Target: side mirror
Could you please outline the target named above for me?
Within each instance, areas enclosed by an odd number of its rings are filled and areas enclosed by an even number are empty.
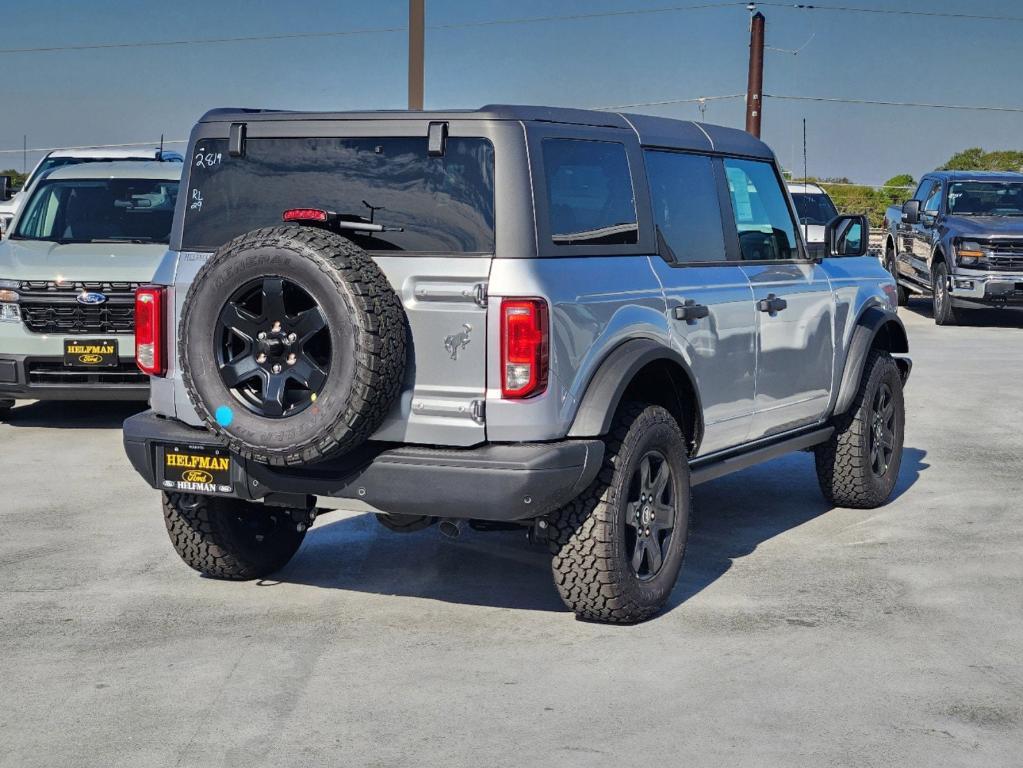
[[[0,177],[0,202],[4,202],[10,200],[12,195],[11,196],[12,176],[4,175]]]
[[[921,204],[919,200],[909,200],[904,203],[902,207],[902,219],[904,223],[911,224],[918,224],[920,219]]]
[[[866,215],[840,215],[827,224],[825,231],[825,242],[828,248],[828,255],[832,257],[859,257],[864,256],[868,253],[869,243],[869,225]]]

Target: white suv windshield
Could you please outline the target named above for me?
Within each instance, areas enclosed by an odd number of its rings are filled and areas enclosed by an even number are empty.
[[[825,226],[839,214],[828,196],[816,193],[793,193],[792,197],[801,224]]]
[[[122,242],[168,243],[178,187],[178,181],[142,179],[74,179],[44,181],[38,186],[19,221],[11,239],[54,241],[61,243]]]

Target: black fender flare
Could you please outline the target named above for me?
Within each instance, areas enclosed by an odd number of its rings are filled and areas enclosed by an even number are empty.
[[[858,390],[868,355],[871,349],[880,348],[895,354],[904,354],[909,352],[908,341],[904,325],[896,312],[877,306],[871,306],[864,310],[857,318],[847,354],[837,398],[833,412],[837,415],[848,411]],[[901,357],[896,359],[904,382],[908,379],[912,366],[910,358]]]
[[[616,347],[606,356],[590,379],[578,406],[568,437],[590,437],[606,435],[610,430],[613,418],[625,392],[638,372],[651,363],[663,360],[674,364],[687,379],[693,400],[692,406],[695,422],[691,425],[692,431],[691,439],[695,445],[699,445],[703,432],[703,411],[698,387],[692,370],[680,353],[663,343],[650,339],[634,339],[625,342]]]

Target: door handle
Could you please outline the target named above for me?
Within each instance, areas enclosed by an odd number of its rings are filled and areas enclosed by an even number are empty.
[[[757,305],[758,311],[768,313],[773,315],[787,308],[787,301],[771,293],[764,299],[758,300]]]
[[[682,320],[688,323],[692,323],[698,320],[709,316],[709,308],[705,305],[697,304],[695,300],[689,299],[684,302],[682,306],[678,306],[674,308],[674,316],[676,320]]]

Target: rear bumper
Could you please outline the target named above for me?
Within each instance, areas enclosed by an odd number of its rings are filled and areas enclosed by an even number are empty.
[[[62,357],[27,355],[15,355],[0,353],[0,399],[67,400],[71,399],[94,400],[126,400],[143,401],[149,399],[149,378],[139,371],[133,358],[120,358],[118,368],[68,368],[64,366]]]
[[[367,445],[355,453],[307,467],[273,468],[232,455],[231,492],[223,495],[269,503],[330,506],[332,501],[357,500],[385,513],[506,521],[530,519],[562,506],[580,494],[595,477],[603,461],[604,445],[599,438],[542,443],[491,444],[469,449],[441,449],[409,446]],[[131,417],[124,423],[123,442],[131,464],[154,489],[173,490],[163,486],[162,470],[165,445],[181,445],[206,448],[224,447],[223,443],[209,431],[189,427],[149,411]]]

